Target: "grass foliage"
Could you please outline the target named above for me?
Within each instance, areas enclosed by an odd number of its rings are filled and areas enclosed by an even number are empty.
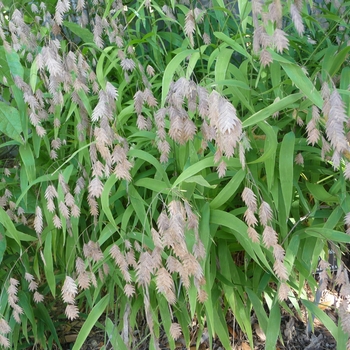
[[[187,347],[191,345],[190,326],[194,319],[198,328],[197,347],[205,327],[208,331],[210,344],[218,336],[224,348],[231,349],[231,340],[225,320],[227,312],[231,312],[253,348],[252,312],[266,336],[266,349],[273,349],[280,335],[281,312],[301,312],[301,303],[320,319],[337,340],[339,349],[345,349],[350,330],[347,300],[342,301],[339,310],[342,321],[337,324],[307,299],[305,285],[315,292],[325,288],[329,276],[328,255],[330,246],[336,253],[338,265],[337,281],[342,297],[349,295],[348,271],[340,260],[350,240],[350,197],[349,193],[350,163],[349,133],[350,129],[349,6],[342,2],[282,1],[213,0],[209,5],[200,2],[137,0],[123,4],[119,1],[48,1],[44,3],[4,0],[1,7],[0,24],[0,129],[2,141],[0,152],[0,345],[18,350],[34,344],[50,349],[56,344],[60,349],[59,328],[77,318],[84,320],[73,349],[79,349],[94,325],[105,331],[106,343],[117,349],[135,348],[148,341],[150,349],[159,349],[159,336],[164,329],[171,349],[182,332]],[[149,332],[143,340],[134,336],[141,320],[146,320]],[[320,285],[314,278],[320,256],[321,260]]]

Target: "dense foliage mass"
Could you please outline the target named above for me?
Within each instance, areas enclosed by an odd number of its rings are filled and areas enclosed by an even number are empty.
[[[282,312],[301,314],[302,304],[321,320],[338,342],[338,349],[345,349],[350,332],[348,296],[350,286],[346,267],[340,260],[349,242],[350,208],[349,182],[350,176],[350,126],[349,7],[340,0],[317,3],[300,0],[240,0],[228,3],[221,0],[209,2],[135,0],[128,3],[109,0],[26,2],[5,1],[0,5],[0,129],[2,141],[0,152],[0,345],[14,349],[36,344],[44,348],[60,347],[58,325],[78,318],[85,320],[72,349],[79,349],[94,325],[103,328],[107,343],[118,349],[138,348],[136,330],[140,317],[146,320],[149,332],[149,348],[158,350],[160,329],[165,330],[171,349],[182,332],[187,346],[191,343],[189,326],[194,319],[198,327],[197,347],[204,327],[208,330],[210,344],[217,335],[225,348],[231,348],[225,317],[229,309],[253,348],[251,317],[253,311],[266,338],[266,349],[273,349],[278,338]],[[339,326],[308,299],[305,285],[318,296],[327,285],[329,274],[328,254],[330,246],[336,253],[338,266],[335,283],[340,287]],[[320,283],[314,279],[320,256]]]

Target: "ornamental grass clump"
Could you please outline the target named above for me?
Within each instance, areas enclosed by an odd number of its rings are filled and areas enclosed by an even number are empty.
[[[350,216],[349,83],[349,10],[343,1],[308,4],[304,1],[241,1],[237,8],[223,1],[193,4],[187,1],[143,2],[61,0],[38,3],[0,4],[0,130],[2,143],[0,153],[0,343],[3,348],[44,347],[61,347],[62,322],[83,321],[72,349],[80,349],[95,325],[104,331],[106,348],[135,349],[142,346],[158,350],[165,336],[170,349],[176,349],[176,340],[188,347],[212,347],[219,340],[223,348],[230,349],[236,341],[227,330],[226,311],[234,318],[234,335],[243,333],[251,348],[255,347],[251,318],[255,318],[266,337],[266,348],[276,347],[285,312],[303,317],[301,307],[307,307],[310,331],[315,314],[336,339],[338,348],[344,350],[349,342],[349,280],[343,256],[348,253]],[[339,306],[335,308],[340,321],[335,322],[308,299],[310,293],[316,296],[327,290],[331,272],[328,261],[330,243],[336,255],[338,267],[335,278],[340,294]],[[317,266],[320,279],[315,278]]]

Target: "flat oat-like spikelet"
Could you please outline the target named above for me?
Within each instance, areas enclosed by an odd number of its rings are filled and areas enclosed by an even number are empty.
[[[97,177],[94,177],[90,182],[89,187],[88,185],[89,195],[90,195],[96,198],[99,198],[101,195],[103,191],[103,184],[101,180]]]
[[[8,349],[6,348],[10,348],[10,343],[9,339],[4,336],[1,333],[0,335],[0,345],[5,348]]]
[[[286,34],[283,30],[279,29],[276,29],[274,32],[273,37],[273,41],[274,45],[276,48],[277,52],[282,53],[284,49],[288,49],[289,45],[289,41],[286,36]]]
[[[225,99],[221,98],[220,100],[219,107],[219,114],[217,124],[218,131],[222,133],[226,133],[230,134],[234,129],[238,128],[242,129],[241,122],[237,117],[235,108],[230,102]],[[238,133],[241,134],[241,132]]]
[[[265,49],[263,49],[260,54],[260,63],[261,63],[263,67],[269,66],[273,61],[273,60],[270,53]]]
[[[279,244],[275,244],[273,247],[273,253],[276,260],[284,261],[282,260],[284,260],[285,252],[284,248],[280,245]]]
[[[344,102],[342,100],[340,95],[336,89],[332,93],[330,99],[330,107],[329,114],[328,118],[326,122],[326,131],[327,137],[334,149],[340,153],[341,153],[348,149],[348,143],[345,134],[344,129],[344,125],[348,119],[345,112]]]
[[[189,10],[185,18],[185,25],[184,29],[185,33],[188,37],[190,41],[191,46],[195,45],[194,44],[193,35],[195,31],[196,26],[194,17],[193,12],[192,10]]]
[[[295,157],[294,161],[295,163],[295,164],[303,166],[304,164],[304,159],[301,153],[298,153]]]
[[[75,282],[70,276],[66,276],[62,289],[62,293],[61,291],[63,301],[66,303],[70,304],[74,304],[75,302],[75,297],[77,293],[78,292],[76,283]]]
[[[94,41],[97,47],[101,49],[103,48],[104,44],[104,43],[101,36],[102,34],[102,30],[103,30],[101,18],[96,13],[95,16],[95,24],[93,29]]]
[[[200,280],[203,276],[203,271],[199,263],[195,257],[192,254],[188,253],[182,258],[182,263],[186,274],[190,275],[188,276],[193,276],[197,279]]]
[[[121,252],[119,248],[115,243],[110,250],[110,254],[115,261],[115,262],[120,269],[126,282],[130,283],[131,281],[131,277],[128,268],[128,263],[125,257]]]
[[[77,306],[75,305],[67,305],[65,311],[65,313],[67,317],[69,320],[73,320],[79,317],[79,311]]]
[[[245,187],[241,195],[242,199],[249,209],[254,213],[257,211],[257,207],[256,196],[252,190],[250,188],[246,187]]]
[[[281,301],[287,300],[288,299],[288,295],[290,291],[290,290],[289,286],[285,283],[281,283],[281,284],[278,290],[278,299]]]
[[[196,133],[197,129],[196,125],[193,122],[193,121],[188,118],[186,118],[183,124],[182,140],[181,138],[181,140],[183,144],[184,144],[190,140],[194,140],[193,139]]]
[[[170,255],[167,259],[167,261],[166,263],[168,271],[171,273],[178,272],[179,274],[183,267],[180,261],[175,258],[174,257]]]
[[[59,229],[62,228],[62,224],[60,218],[55,214],[53,218],[53,223],[55,228]]]
[[[135,293],[135,287],[131,284],[126,284],[124,287],[124,291],[125,295],[129,298],[133,297],[133,296]]]
[[[265,226],[272,220],[273,214],[270,206],[267,202],[263,201],[260,206],[259,209],[259,219],[262,225]]]
[[[100,90],[99,93],[99,99],[97,104],[93,111],[91,118],[92,123],[93,122],[97,122],[103,116],[108,114],[107,107],[107,97],[106,93],[102,90]]]
[[[91,280],[88,273],[84,271],[80,273],[79,273],[77,278],[78,284],[79,287],[84,290],[89,288],[91,283]]]
[[[59,210],[61,214],[65,219],[69,219],[70,215],[69,209],[64,202],[60,201],[59,204]]]
[[[259,243],[260,239],[259,241],[259,236],[256,230],[252,227],[248,227],[247,232],[249,237],[252,241],[254,243]]]
[[[299,10],[295,4],[291,4],[290,11],[291,16],[295,27],[299,35],[302,36],[305,30],[301,15]]]
[[[217,172],[220,179],[222,179],[226,174],[227,166],[225,161],[223,159],[218,166],[217,165],[216,172]]]
[[[35,231],[37,234],[41,234],[43,229],[43,219],[41,207],[37,206],[35,211],[34,226]]]
[[[142,110],[142,108],[144,101],[143,91],[139,90],[135,93],[134,98],[134,104],[135,110],[137,114],[141,114]]]
[[[0,321],[0,333],[3,334],[7,334],[11,332],[11,327],[10,327],[5,319],[1,318]]]
[[[157,271],[156,278],[156,285],[157,290],[159,293],[163,293],[169,304],[174,304],[176,301],[176,297],[174,291],[174,283],[172,278],[168,271],[163,267],[162,267]]]
[[[149,286],[151,279],[151,274],[153,270],[153,263],[151,255],[146,251],[147,252],[141,252],[140,256],[136,270],[136,277],[138,284],[143,286],[145,287]]]
[[[266,247],[268,248],[272,247],[277,244],[277,234],[274,229],[270,226],[266,226],[263,232],[263,241]]]
[[[276,260],[274,264],[274,270],[277,276],[280,280],[285,281],[288,279],[288,275],[287,270],[282,261],[278,260]]]
[[[254,214],[255,213],[248,208],[247,209],[244,214],[244,219],[248,226],[249,226],[253,227],[257,225],[258,221]]]
[[[307,135],[307,143],[312,145],[313,146],[317,143],[320,137],[320,132],[318,128],[317,129],[316,121],[312,118],[308,123],[306,127]]]
[[[170,334],[172,338],[176,340],[177,339],[181,336],[182,332],[180,325],[177,323],[172,323],[170,327]]]

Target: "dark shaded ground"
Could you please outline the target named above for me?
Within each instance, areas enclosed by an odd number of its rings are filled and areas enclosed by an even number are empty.
[[[314,321],[314,333],[307,334],[307,323],[306,312],[302,311],[302,317],[296,316],[291,316],[288,314],[282,315],[281,326],[281,332],[282,340],[277,343],[276,350],[311,350],[336,349],[336,343],[333,337],[323,325],[316,319]],[[234,319],[232,315],[227,315],[227,326],[231,341],[231,349],[238,350],[249,350],[250,346],[246,338],[236,323],[233,329]],[[105,333],[97,328],[93,330],[81,349],[82,350],[114,349],[105,337]],[[265,336],[256,321],[253,314],[252,318],[254,333],[254,350],[261,350],[265,348]],[[77,323],[77,327],[72,327],[70,334],[62,334],[63,339],[65,339],[64,349],[71,349],[74,344],[75,339],[79,329]],[[206,332],[204,329],[199,350],[213,349],[214,350],[224,350],[219,340],[215,339],[213,346],[210,348],[208,339],[206,339]],[[320,307],[326,310],[327,314],[337,323],[336,309],[333,307],[322,305]],[[160,348],[163,350],[169,349],[167,339],[164,332],[160,339]],[[135,335],[135,340],[145,339],[147,335],[147,329],[140,329],[140,333]],[[196,327],[194,326],[190,329],[194,340],[189,350],[195,350],[196,336]],[[187,350],[184,340],[180,338],[177,342],[177,346],[176,350]],[[140,341],[139,346],[132,348],[136,350],[144,350],[148,349],[148,345],[146,341]]]

